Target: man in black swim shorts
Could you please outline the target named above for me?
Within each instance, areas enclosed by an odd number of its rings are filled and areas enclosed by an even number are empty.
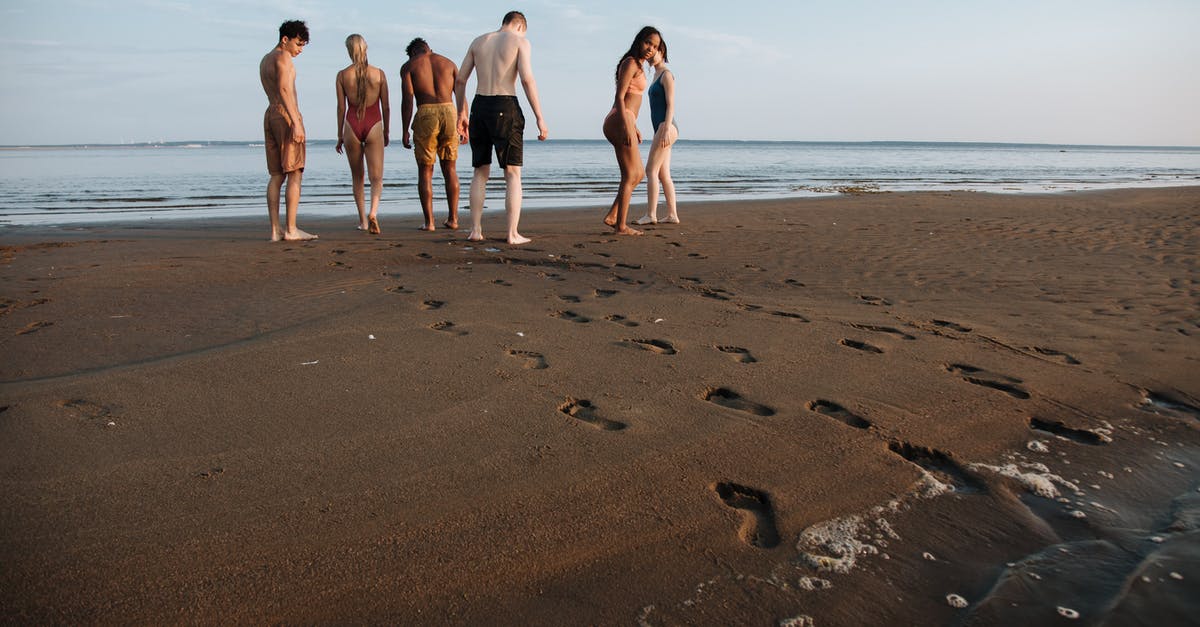
[[[519,77],[537,122],[540,142],[547,138],[548,131],[542,115],[531,63],[531,47],[525,36],[527,25],[524,15],[515,10],[505,15],[500,29],[480,36],[473,41],[461,65],[455,85],[456,100],[459,104],[459,132],[470,139],[474,172],[470,193],[472,228],[468,238],[473,241],[482,241],[482,212],[493,149],[504,172],[506,187],[505,202],[508,226],[507,243],[522,244],[531,241],[518,233],[522,197],[521,182],[521,167],[523,163],[523,143],[524,117],[516,97],[516,81]],[[466,83],[478,65],[477,92],[472,104],[474,111],[468,113],[465,95]]]

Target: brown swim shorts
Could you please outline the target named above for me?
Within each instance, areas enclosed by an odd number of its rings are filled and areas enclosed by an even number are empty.
[[[443,161],[457,161],[459,139],[457,129],[457,111],[453,103],[438,103],[419,106],[412,124],[414,153],[417,163],[421,165],[432,165],[436,157]]]
[[[279,175],[296,171],[303,171],[305,166],[306,148],[305,143],[292,141],[291,121],[284,106],[277,104],[269,106],[264,115],[264,130],[265,148],[268,172],[272,175]]]

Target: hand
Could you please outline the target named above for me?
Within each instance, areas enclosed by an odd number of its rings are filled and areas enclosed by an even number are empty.
[[[339,154],[343,154],[343,139],[339,138],[335,147],[335,151]]]
[[[640,144],[642,140],[642,133],[641,135],[640,129],[635,129],[636,137],[636,144]]]
[[[546,125],[543,120],[538,120],[537,124],[539,132],[538,139],[540,141],[545,141],[548,137],[548,129]]]
[[[389,133],[385,133],[384,138],[384,146],[387,147],[390,143],[390,135]]]
[[[469,120],[468,116],[460,115],[458,119],[458,132],[461,139],[461,143],[467,143],[469,140]]]
[[[412,148],[411,142],[410,131],[407,130],[402,133],[402,144],[404,148],[408,149]]]
[[[305,135],[305,130],[303,124],[299,123],[294,125],[292,129],[292,138],[294,142],[299,143],[304,143],[306,138]]]

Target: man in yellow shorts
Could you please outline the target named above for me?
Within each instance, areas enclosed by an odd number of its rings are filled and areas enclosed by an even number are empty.
[[[433,53],[426,41],[416,37],[405,49],[410,60],[401,67],[402,89],[403,147],[413,149],[419,172],[418,190],[425,222],[420,230],[435,231],[432,203],[432,180],[435,157],[439,160],[445,182],[449,216],[444,226],[453,230],[458,228],[458,204],[460,187],[456,170],[457,153],[460,140],[457,129],[457,109],[453,102],[453,91],[458,72],[457,66],[446,57]],[[417,104],[417,115],[413,118],[414,97]]]

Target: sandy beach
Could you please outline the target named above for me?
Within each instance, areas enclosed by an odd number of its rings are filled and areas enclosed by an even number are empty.
[[[533,244],[468,243],[465,231],[418,232],[418,221],[381,217],[381,237],[354,231],[355,218],[299,222],[318,242],[269,244],[266,219],[0,230],[0,620],[8,624],[250,623],[863,625],[868,624],[1187,624],[1200,607],[1200,187],[1042,195],[891,193],[794,200],[681,204],[683,224],[650,226],[641,238],[608,235],[598,209],[526,212],[520,228]],[[499,238],[504,213],[490,209],[484,233]]]

